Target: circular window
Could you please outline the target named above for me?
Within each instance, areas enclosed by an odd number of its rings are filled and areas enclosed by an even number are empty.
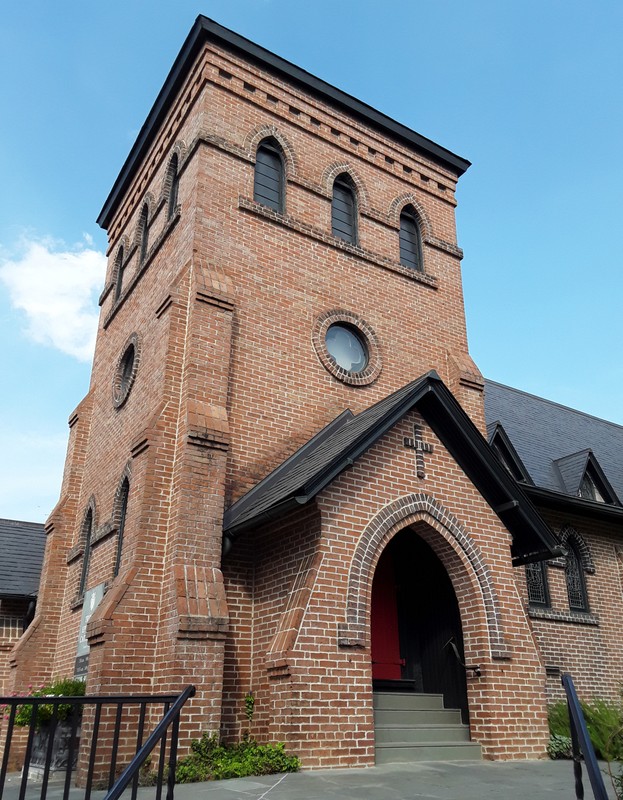
[[[352,385],[366,385],[375,380],[381,370],[381,355],[376,335],[371,326],[352,312],[341,310],[333,310],[321,315],[316,321],[312,334],[313,345],[322,364],[335,378]]]
[[[364,370],[368,362],[367,348],[361,336],[352,327],[337,323],[329,327],[325,336],[325,343],[330,356],[334,359],[338,366],[349,372],[358,373]]]
[[[126,343],[118,360],[113,381],[113,403],[118,409],[126,401],[135,379],[138,366],[139,350],[138,335],[132,334]]]

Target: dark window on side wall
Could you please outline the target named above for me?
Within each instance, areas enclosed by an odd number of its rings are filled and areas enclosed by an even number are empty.
[[[356,210],[355,195],[349,179],[345,176],[339,176],[335,181],[333,186],[332,209],[332,231],[333,235],[345,241],[356,244]]]
[[[169,187],[168,204],[168,219],[171,219],[175,213],[177,206],[178,198],[179,178],[178,167],[179,163],[178,154],[174,153],[169,163],[167,179],[167,183]]]
[[[145,204],[142,210],[139,224],[140,228],[140,263],[144,262],[148,251],[148,236],[149,232],[148,223],[148,217],[149,209],[147,204]]]
[[[129,494],[129,482],[127,478],[123,480],[119,500],[119,516],[118,529],[117,544],[113,576],[117,576],[119,572],[121,560],[125,525],[126,520]]]
[[[124,263],[124,249],[122,245],[118,251],[115,263],[115,268],[116,278],[114,300],[117,301],[121,295],[123,288],[123,276],[125,266]]]
[[[83,562],[79,587],[79,596],[83,596],[86,588],[88,576],[89,564],[91,552],[91,543],[93,531],[93,511],[90,507],[83,523],[82,536],[84,544],[83,557]]]
[[[411,210],[406,209],[401,213],[400,220],[400,231],[399,235],[400,253],[400,263],[404,266],[418,271],[422,271],[421,236],[416,216]]]
[[[566,566],[565,570],[569,605],[570,610],[584,612],[589,611],[588,598],[582,563],[576,544],[573,540],[569,539],[566,544],[567,549]]]
[[[284,169],[282,156],[278,148],[271,143],[263,143],[257,149],[254,182],[254,200],[258,203],[269,207],[280,213],[284,212]]]
[[[533,606],[550,607],[550,600],[546,566],[544,562],[538,562],[526,565],[526,576],[529,604]]]

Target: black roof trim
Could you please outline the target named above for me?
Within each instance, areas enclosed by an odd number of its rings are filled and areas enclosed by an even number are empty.
[[[492,425],[486,427],[489,434],[489,443],[498,457],[507,456],[510,462],[509,468],[514,468],[523,481],[532,485],[533,481],[506,432],[501,422],[497,421]],[[502,446],[501,450],[507,452],[501,454],[496,451],[496,446],[498,439]]]
[[[261,482],[251,491],[255,493],[253,505],[248,503],[239,514],[232,505],[226,517],[225,534],[231,539],[237,534],[300,504],[307,503],[374,443],[411,409],[417,409],[505,525],[513,537],[511,548],[514,564],[551,557],[560,553],[559,544],[552,532],[540,516],[524,491],[501,464],[477,428],[434,370],[428,373],[345,422],[338,432],[314,448],[307,444],[305,457],[300,457],[300,451],[290,459],[290,469],[282,470],[278,480]]]
[[[210,38],[243,53],[245,57],[275,72],[300,85],[307,91],[342,108],[365,121],[369,125],[395,136],[455,173],[459,177],[469,168],[470,162],[439,145],[299,67],[200,14],[195,22],[182,47],[152,107],[97,219],[97,223],[104,229],[108,227],[115,207],[127,189],[155,134],[204,42]]]
[[[572,496],[564,492],[536,486],[523,486],[524,490],[533,500],[537,505],[564,511],[595,519],[600,519],[623,523],[623,507]]]

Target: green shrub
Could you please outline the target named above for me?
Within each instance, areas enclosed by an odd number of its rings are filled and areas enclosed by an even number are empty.
[[[28,697],[81,696],[85,695],[85,682],[79,679],[71,678],[62,678],[49,683],[40,685],[38,689],[34,690],[29,686]],[[15,726],[30,726],[34,707],[35,706],[25,703],[18,706],[15,715]],[[37,708],[36,728],[46,723],[52,718],[54,710],[54,704],[41,704]],[[69,704],[61,704],[58,706],[57,717],[58,721],[65,721],[71,717],[73,712],[80,713],[82,707]],[[9,714],[9,706],[5,706],[4,713]]]
[[[561,759],[568,759],[572,758],[572,742],[570,737],[558,734],[551,734],[547,749],[548,755],[552,760]]]
[[[196,740],[191,743],[192,754],[178,761],[176,773],[176,782],[183,783],[272,774],[297,771],[300,765],[298,757],[286,753],[284,743],[260,744],[249,738],[236,744],[226,745],[219,742],[217,736],[205,733],[201,740]]]
[[[570,725],[567,705],[566,701],[559,701],[548,706],[548,723],[551,736],[558,736],[570,738]]]

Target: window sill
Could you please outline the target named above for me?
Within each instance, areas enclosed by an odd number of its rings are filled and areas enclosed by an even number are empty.
[[[528,607],[528,614],[531,618],[557,622],[598,626],[599,624],[599,618],[595,615],[589,612],[579,612],[561,611],[548,608]]]

